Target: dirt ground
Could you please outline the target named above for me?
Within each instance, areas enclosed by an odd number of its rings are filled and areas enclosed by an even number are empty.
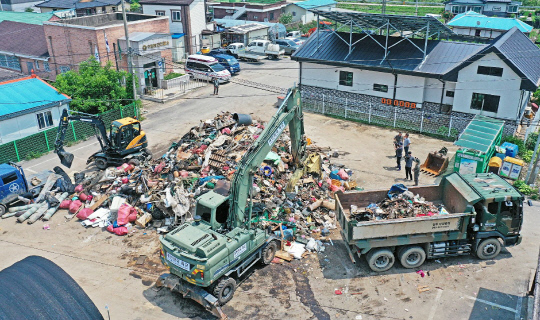
[[[372,273],[363,259],[350,260],[339,232],[334,230],[323,254],[310,254],[306,259],[254,269],[239,286],[234,298],[223,309],[230,319],[401,319],[454,320],[523,319],[527,305],[525,294],[531,273],[536,266],[540,233],[540,202],[525,210],[524,239],[520,246],[506,249],[493,261],[482,261],[470,256],[429,261],[422,267],[425,277],[397,265],[383,274]],[[15,219],[0,219],[0,270],[30,255],[41,255],[56,262],[79,283],[106,318],[109,312],[111,319],[215,319],[199,305],[165,289],[156,290],[153,285],[158,276],[167,270],[159,261],[159,241],[155,231],[139,229],[127,236],[119,237],[98,228],[85,229],[76,221],[65,221],[64,212],[59,212],[48,223],[50,230],[43,230],[44,223],[40,221],[32,225],[15,223]],[[392,140],[397,131],[305,113],[305,134],[319,146],[339,151],[340,156],[332,161],[341,163],[354,170],[353,178],[365,189],[386,189],[395,183],[404,183],[405,171],[396,171]],[[206,87],[180,100],[162,104],[148,104],[143,125],[155,154],[159,155],[193,125],[222,111],[245,113],[268,120],[276,110],[273,106],[277,94],[231,83],[220,87],[220,97],[211,96],[211,87]],[[298,77],[292,61],[277,61],[254,67],[244,63],[241,77],[282,87],[290,86]],[[412,153],[423,161],[428,153],[446,146],[452,155],[456,149],[451,143],[412,133]],[[97,149],[95,138],[68,148],[76,157],[72,172],[85,168],[85,159]],[[28,173],[33,173],[59,165],[56,155],[52,154],[23,164]],[[432,184],[434,179],[421,174],[420,184]],[[420,293],[418,286],[426,286],[429,290]],[[344,294],[334,294],[339,288]]]

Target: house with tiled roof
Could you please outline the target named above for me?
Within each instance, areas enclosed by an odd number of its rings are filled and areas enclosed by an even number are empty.
[[[457,34],[492,39],[498,37],[503,33],[515,27],[528,36],[534,27],[516,18],[491,17],[472,11],[468,12],[456,15],[447,25]]]
[[[292,18],[292,22],[296,22],[300,21],[305,24],[310,22],[316,19],[315,14],[308,10],[312,9],[325,10],[331,10],[336,8],[337,2],[333,0],[308,0],[302,1],[290,2],[287,6],[283,8],[283,13],[287,14],[291,14]]]
[[[445,2],[445,11],[449,11],[455,15],[471,11],[483,14],[488,16],[509,17],[518,14],[521,2],[509,0],[450,0]]]
[[[68,96],[59,92],[53,87],[35,75],[31,76],[0,82],[0,144],[6,143],[18,139],[41,132],[44,130],[57,126],[61,114],[64,109],[68,109],[71,98]]]
[[[108,13],[122,11],[121,4],[122,0],[47,0],[36,5],[36,7],[40,8],[41,12],[51,12],[61,10],[70,9],[75,10],[76,16],[78,17],[103,13]],[[130,6],[129,2],[125,2],[126,11],[129,11]]]
[[[0,68],[2,68],[31,75],[32,71],[44,78],[54,78],[54,68],[50,65],[48,48],[44,31],[44,27],[41,25],[9,21],[2,21],[0,24],[0,37],[3,41],[0,41]]]

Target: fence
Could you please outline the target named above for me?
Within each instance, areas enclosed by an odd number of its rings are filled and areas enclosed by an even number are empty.
[[[163,85],[167,88],[153,88],[147,87],[143,99],[159,102],[163,102],[174,98],[189,91],[197,88],[207,86],[211,80],[194,79],[190,79],[188,75],[169,80]]]
[[[36,158],[46,153],[54,150],[58,128],[56,127],[35,134],[0,145],[0,163],[15,162]],[[73,121],[69,124],[71,128],[66,131],[65,143],[67,144],[87,139],[96,134],[94,128],[88,123],[77,121]],[[100,114],[106,126],[114,120],[126,117],[139,117],[139,107],[135,103],[130,105],[108,111]]]
[[[471,117],[460,117],[453,115],[427,112],[424,110],[387,106],[376,103],[338,97],[330,95],[323,95],[304,94],[302,98],[304,110],[358,121],[390,127],[430,134],[445,138],[456,139],[460,133],[470,121]]]

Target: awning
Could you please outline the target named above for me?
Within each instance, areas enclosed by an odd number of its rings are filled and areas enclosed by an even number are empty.
[[[172,39],[178,39],[184,36],[186,34],[182,33],[173,33],[172,35]]]

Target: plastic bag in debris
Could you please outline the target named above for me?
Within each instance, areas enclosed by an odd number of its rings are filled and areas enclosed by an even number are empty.
[[[209,176],[204,178],[199,179],[199,185],[201,185],[208,181],[209,181],[213,179],[219,180],[224,179],[226,178],[223,176]]]
[[[319,252],[321,253],[325,251],[325,247],[323,243],[319,240],[316,241],[316,245],[315,249]]]
[[[342,180],[347,180],[349,179],[349,175],[347,173],[344,169],[340,169],[337,174]]]
[[[408,190],[408,188],[402,184],[394,184],[390,189],[387,194],[388,198],[390,199],[394,199],[398,195]]]
[[[265,159],[263,160],[268,161],[274,162],[273,163],[274,165],[278,165],[281,161],[281,157],[277,154],[274,152],[270,151],[267,155]]]
[[[117,235],[122,236],[128,234],[128,228],[123,226],[115,228],[114,227],[113,225],[109,225],[107,228],[108,231]]]
[[[79,209],[82,205],[82,202],[78,200],[75,200],[74,202],[73,200],[69,206],[69,209],[70,213],[75,214]]]
[[[74,179],[76,184],[81,184],[83,181],[85,177],[85,173],[74,173]]]
[[[45,199],[48,204],[49,204],[49,208],[52,208],[58,206],[60,203],[60,201],[55,197],[49,193],[48,192],[45,196]]]
[[[283,236],[284,240],[290,241],[293,240],[294,236],[294,233],[292,229],[284,229],[283,232]],[[281,232],[278,230],[279,231],[274,231],[274,234],[279,237],[281,236]]]
[[[65,200],[63,200],[60,204],[59,208],[62,209],[69,209],[70,205],[72,201],[73,200],[67,199]]]
[[[307,250],[311,251],[315,250],[317,245],[316,241],[312,238],[311,237],[305,247]]]
[[[413,193],[409,191],[407,191],[403,192],[403,195],[402,195],[404,199],[410,200],[414,199],[414,195]]]
[[[93,212],[93,210],[89,208],[84,208],[79,211],[76,217],[81,220],[86,220]]]
[[[57,166],[53,168],[53,171],[57,174],[61,176],[61,182],[59,182],[60,179],[57,180],[55,184],[55,188],[57,187],[60,188],[61,193],[62,192],[67,192],[72,193],[74,190],[74,186],[70,178],[65,171],[61,168]]]
[[[302,254],[306,251],[305,246],[306,245],[296,242],[295,242],[286,250],[291,254],[292,254],[294,258],[299,259],[303,258],[302,257]]]
[[[332,172],[331,170],[330,176],[329,174],[330,179],[339,180],[339,181],[344,180],[338,175],[339,171],[340,170],[333,170]]]
[[[130,222],[134,222],[136,220],[137,216],[137,210],[133,207],[125,203],[120,206],[118,213],[117,221],[119,225],[124,225]]]

